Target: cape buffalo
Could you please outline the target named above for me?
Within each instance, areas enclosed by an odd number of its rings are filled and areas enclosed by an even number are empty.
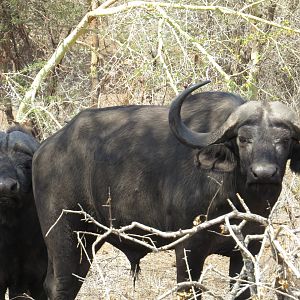
[[[280,194],[287,161],[291,157],[291,169],[299,173],[299,146],[300,130],[297,118],[289,108],[278,102],[246,102],[234,94],[219,92],[205,92],[190,96],[189,94],[204,83],[189,87],[175,99],[171,108],[159,106],[132,106],[84,110],[63,128],[43,143],[34,157],[33,168],[34,193],[39,217],[44,235],[52,227],[45,240],[49,254],[46,282],[47,294],[50,299],[74,299],[82,283],[73,274],[85,278],[90,264],[77,246],[78,242],[74,231],[99,232],[95,225],[81,221],[81,215],[65,214],[56,222],[63,209],[78,210],[78,204],[99,222],[109,227],[112,216],[115,229],[135,221],[166,231],[172,231],[192,227],[195,216],[202,215],[212,218],[231,211],[226,199],[230,198],[235,205],[242,210],[236,196],[237,192],[242,196],[252,212],[266,217]],[[177,281],[181,282],[187,279],[186,262],[182,259],[186,248],[192,280],[198,280],[206,257],[214,252],[230,257],[230,275],[233,276],[241,270],[242,260],[239,251],[233,251],[235,244],[232,239],[206,230],[176,246]],[[134,267],[138,265],[140,258],[147,254],[148,249],[114,235],[108,235],[105,240],[124,252]],[[87,234],[83,236],[87,254],[92,257],[91,246],[96,237]],[[245,233],[260,233],[263,229],[257,224],[245,227]],[[109,188],[111,196],[111,216],[105,206]],[[252,242],[249,247],[252,254],[259,250],[259,242]],[[159,246],[170,241],[153,236],[153,241]],[[181,105],[188,95],[188,101],[183,103],[183,123],[180,116]],[[168,112],[170,117],[171,131],[168,120]],[[130,233],[142,234],[141,230]],[[240,299],[244,299],[248,294],[243,294]],[[103,239],[97,248],[103,244]]]
[[[32,188],[32,157],[39,145],[35,138],[24,129],[20,127],[14,127],[5,132],[0,132],[0,299],[4,300],[6,291],[8,289],[10,299],[28,299],[30,295],[36,299],[46,299],[46,295],[43,288],[43,282],[45,278],[47,265],[47,258],[46,249],[39,224],[34,202]]]

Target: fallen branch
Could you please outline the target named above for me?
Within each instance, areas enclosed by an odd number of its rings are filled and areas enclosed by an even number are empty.
[[[213,299],[221,300],[225,300],[223,297],[219,296],[212,292],[204,285],[196,281],[189,281],[185,282],[177,283],[176,287],[173,288],[157,298],[157,300],[161,300],[167,297],[172,294],[177,292],[184,288],[189,288],[196,287],[209,295],[213,296],[215,298]]]

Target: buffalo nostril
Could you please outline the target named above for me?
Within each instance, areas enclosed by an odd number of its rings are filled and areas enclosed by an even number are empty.
[[[11,192],[18,192],[19,190],[19,185],[17,181],[16,181],[13,183],[12,184],[10,187]]]
[[[253,177],[258,178],[258,176],[253,168],[251,168],[251,170]]]
[[[17,193],[19,190],[19,184],[17,180],[10,178],[5,178],[0,180],[0,193],[8,194],[13,193]]]
[[[253,164],[251,167],[251,171],[254,178],[257,179],[270,179],[274,177],[278,172],[278,167],[272,164]]]

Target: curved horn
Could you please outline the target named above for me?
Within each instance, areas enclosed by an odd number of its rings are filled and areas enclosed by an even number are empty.
[[[294,135],[293,136],[296,140],[300,141],[300,119],[298,115],[287,106],[281,102],[278,101],[270,103],[275,116],[275,118],[281,121],[287,122],[293,130]]]
[[[291,123],[293,127],[294,131],[294,138],[299,141],[300,141],[300,123],[298,119],[294,120],[292,120]]]
[[[185,125],[181,119],[180,112],[181,114],[181,108],[184,101],[188,95],[197,89],[211,82],[208,80],[203,82],[194,84],[190,86],[180,93],[174,100],[171,105],[169,112],[169,122],[170,128],[173,133],[177,138],[180,141],[184,144],[188,145],[194,148],[202,147],[208,144],[207,140],[209,136],[209,133],[201,133],[195,132],[191,130]]]
[[[261,103],[256,101],[252,101],[245,103],[237,108],[219,128],[212,132],[207,132],[203,133],[194,131],[188,128],[183,122],[180,115],[181,108],[183,102],[189,94],[198,88],[208,83],[210,81],[205,81],[205,82],[196,84],[191,86],[182,92],[173,102],[170,108],[169,115],[169,121],[170,127],[173,133],[177,138],[181,142],[186,145],[193,148],[202,148],[210,144],[223,141],[232,138],[235,134],[236,125],[241,124],[245,121],[252,117],[253,118],[258,115],[262,115],[262,110]]]

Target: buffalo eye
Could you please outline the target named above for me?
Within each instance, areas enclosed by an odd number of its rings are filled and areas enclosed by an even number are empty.
[[[276,145],[281,146],[279,145],[286,146],[290,143],[290,138],[279,138],[274,140],[275,144]]]
[[[25,164],[24,167],[24,169],[29,170],[31,170],[32,169],[31,164],[29,165],[30,164]]]
[[[284,139],[278,139],[274,141],[277,143],[286,144],[291,140],[288,138],[282,138]]]
[[[17,167],[24,170],[29,171],[32,169],[32,160],[27,160],[29,161],[25,161],[17,165]]]
[[[247,138],[243,136],[239,136],[238,139],[239,139],[239,143],[244,144],[248,144],[252,142],[253,141],[249,138]]]

